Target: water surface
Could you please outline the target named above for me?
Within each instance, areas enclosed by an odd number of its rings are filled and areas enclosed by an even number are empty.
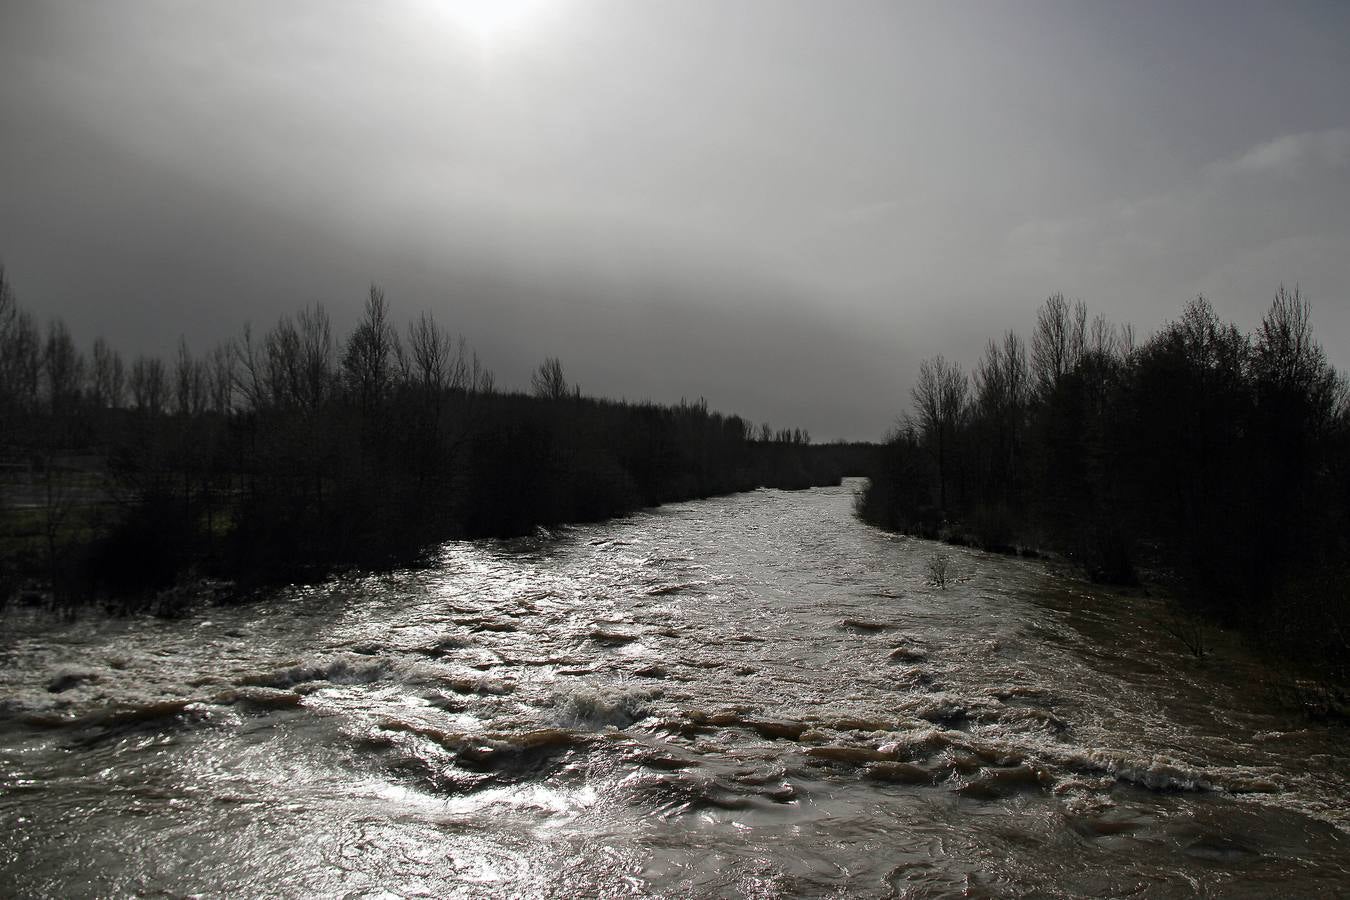
[[[1270,702],[1261,667],[1219,635],[1214,659],[1200,666],[1167,631],[1162,601],[1101,591],[1052,563],[995,556],[880,533],[851,518],[853,484],[805,492],[764,491],[678,505],[525,542],[447,544],[434,567],[283,591],[270,602],[203,610],[180,621],[91,619],[55,629],[10,616],[0,643],[0,893],[21,896],[167,895],[362,896],[1334,896],[1350,886],[1345,731],[1306,723]],[[949,553],[954,582],[942,589],[927,583],[933,553]]]

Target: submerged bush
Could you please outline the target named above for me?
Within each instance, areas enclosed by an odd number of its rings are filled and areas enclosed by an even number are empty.
[[[936,552],[929,556],[926,563],[927,580],[930,585],[943,589],[947,587],[952,579],[951,559],[946,553]]]

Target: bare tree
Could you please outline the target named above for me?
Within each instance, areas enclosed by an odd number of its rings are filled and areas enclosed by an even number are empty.
[[[1060,379],[1076,367],[1086,344],[1087,310],[1081,300],[1070,305],[1062,293],[1056,293],[1048,298],[1037,313],[1037,322],[1033,334],[1031,360],[1038,394],[1042,397],[1048,396]]]
[[[270,404],[282,408],[289,409],[302,406],[302,389],[300,334],[290,316],[282,316],[272,330],[264,336],[262,346],[265,391]]]
[[[14,295],[11,284],[7,277],[4,265],[0,262],[0,338],[6,335],[17,316],[17,302]]]
[[[132,364],[128,383],[133,405],[137,410],[152,415],[158,415],[163,412],[167,391],[167,378],[163,361],[157,358],[139,356]]]
[[[1087,350],[1102,357],[1113,358],[1121,354],[1122,342],[1119,329],[1101,313],[1093,318],[1086,346]]]
[[[240,339],[232,342],[231,347],[234,358],[233,367],[234,389],[242,399],[245,408],[256,412],[262,409],[268,402],[263,353],[253,338],[251,324],[246,322]]]
[[[207,370],[207,384],[210,408],[215,413],[225,415],[232,411],[236,378],[235,368],[237,356],[232,341],[227,341],[216,346],[212,351],[206,362]]]
[[[316,412],[326,399],[331,388],[333,349],[330,321],[322,306],[317,304],[301,311],[297,317],[282,316],[272,330],[264,337],[260,354],[255,358],[249,334],[246,330],[242,358],[246,379],[250,379],[253,372],[260,372],[261,394],[269,405],[308,412]]]
[[[316,412],[327,398],[331,386],[333,349],[330,320],[322,306],[317,304],[301,311],[296,318],[282,316],[275,327],[263,338],[261,367],[263,390],[269,403],[282,408]],[[246,344],[245,368],[253,361],[249,353],[252,345]]]
[[[1018,335],[1010,329],[1001,343],[990,339],[985,355],[974,375],[974,405],[987,431],[985,449],[990,466],[988,474],[1007,501],[1020,455],[1030,396],[1030,379],[1024,344]]]
[[[9,373],[9,350],[13,332],[17,322],[19,313],[15,296],[2,263],[0,263],[0,391],[9,383],[6,377]]]
[[[950,475],[950,464],[957,427],[965,410],[969,381],[965,373],[954,363],[948,363],[942,355],[921,362],[918,379],[912,391],[912,398],[919,428],[934,457],[938,470],[940,506],[945,510],[947,505],[947,486]]]
[[[408,328],[407,349],[405,364],[408,379],[428,396],[435,397],[447,390],[462,387],[465,381],[463,337],[456,343],[450,334],[435,323],[434,316],[424,311]]]
[[[987,343],[986,354],[974,373],[974,392],[982,412],[1000,419],[1019,414],[1029,400],[1029,375],[1024,344],[1018,335],[1010,329],[1001,343],[991,340]]]
[[[317,410],[327,398],[332,387],[334,346],[330,319],[322,305],[316,304],[300,311],[297,318],[300,355],[300,374],[299,393],[302,405],[309,410]]]
[[[7,278],[4,268],[0,264],[0,413],[35,408],[39,397],[42,363],[42,347],[39,332],[31,314],[19,308],[10,282]]]
[[[85,374],[85,359],[76,347],[70,333],[63,320],[58,318],[50,322],[43,354],[43,371],[46,377],[47,397],[53,414],[61,414],[71,411],[81,395]]]
[[[32,314],[26,311],[20,311],[12,329],[10,351],[11,372],[8,374],[20,407],[30,410],[36,409],[39,402],[44,363],[40,333]]]
[[[930,585],[944,590],[952,582],[951,560],[949,555],[943,552],[935,552],[929,556],[926,562],[927,581]]]
[[[207,370],[205,363],[193,357],[184,338],[180,339],[174,374],[174,391],[175,411],[182,416],[198,416],[206,409],[208,398]]]
[[[125,371],[121,356],[100,337],[94,343],[92,353],[91,393],[94,404],[100,408],[119,408],[125,399]]]
[[[558,357],[548,357],[532,375],[531,382],[532,390],[535,396],[544,399],[559,400],[568,396],[568,384],[564,374],[562,365]]]
[[[495,392],[495,377],[492,371],[483,366],[476,351],[472,351],[470,359],[468,390],[474,394],[489,395]]]
[[[401,355],[396,332],[388,320],[388,307],[383,291],[372,283],[362,318],[346,343],[342,360],[343,377],[348,391],[356,397],[362,408],[370,409],[382,402],[392,382],[395,359]]]
[[[1281,285],[1270,309],[1258,329],[1254,348],[1253,365],[1258,384],[1265,389],[1300,394],[1316,407],[1319,414],[1329,417],[1334,409],[1335,373],[1327,363],[1325,353],[1312,334],[1310,306],[1296,286],[1292,294]]]
[[[0,432],[7,435],[12,433],[8,419],[17,404],[16,390],[13,378],[12,345],[12,336],[18,315],[17,304],[2,263],[0,263]]]

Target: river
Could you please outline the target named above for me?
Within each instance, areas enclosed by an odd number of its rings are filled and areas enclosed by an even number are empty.
[[[526,897],[1332,896],[1350,894],[1350,779],[1345,728],[1308,723],[1273,701],[1262,666],[1220,633],[1202,664],[1171,633],[1161,600],[1096,588],[1054,562],[1004,557],[881,533],[852,518],[853,480],[839,487],[800,492],[761,491],[670,506],[524,541],[448,543],[433,566],[280,591],[266,602],[203,608],[180,620],[87,618],[59,627],[9,612],[0,641],[0,895],[17,896],[164,895]],[[944,588],[929,581],[933,554],[948,554],[951,579]]]

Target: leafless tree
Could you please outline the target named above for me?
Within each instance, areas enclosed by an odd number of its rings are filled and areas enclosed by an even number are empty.
[[[991,467],[990,474],[1006,495],[1011,489],[1011,481],[1019,459],[1030,399],[1030,378],[1024,344],[1018,335],[1011,330],[1006,333],[1002,342],[989,341],[984,358],[975,371],[974,380],[975,406],[981,419],[989,430],[986,450]]]
[[[33,316],[28,311],[21,311],[16,322],[13,345],[15,366],[14,381],[19,396],[25,408],[34,409],[38,406],[44,362],[39,329]]]
[[[1258,385],[1267,393],[1273,391],[1305,397],[1311,409],[1320,419],[1329,420],[1336,408],[1336,378],[1334,370],[1328,365],[1325,353],[1312,334],[1310,306],[1297,287],[1291,293],[1281,285],[1271,307],[1257,331],[1253,355],[1253,366]]]
[[[272,330],[264,336],[262,346],[265,391],[269,405],[289,409],[301,406],[301,357],[299,332],[290,316],[282,316]]]
[[[213,412],[224,415],[232,411],[236,378],[235,368],[237,356],[231,341],[227,341],[216,346],[206,361],[209,404]]]
[[[322,306],[317,304],[301,311],[295,319],[284,315],[263,339],[261,355],[261,385],[267,403],[285,409],[293,409],[311,413],[317,411],[327,397],[332,381],[333,346],[330,320]],[[244,368],[251,371],[259,365],[251,352],[253,348],[246,331],[244,353]]]
[[[468,390],[473,393],[483,395],[492,395],[495,391],[495,377],[492,371],[483,366],[476,351],[472,351],[470,359]]]
[[[208,400],[207,370],[205,363],[193,357],[185,339],[180,339],[174,374],[174,394],[175,410],[179,415],[197,417],[205,410]]]
[[[951,561],[948,554],[941,552],[932,553],[926,562],[927,580],[930,585],[943,589],[947,587],[952,580]]]
[[[128,384],[133,405],[138,410],[148,414],[157,416],[163,412],[167,391],[167,378],[164,364],[159,358],[140,356],[132,364]]]
[[[1031,361],[1038,395],[1047,397],[1060,379],[1076,367],[1086,344],[1087,314],[1086,305],[1081,301],[1076,301],[1071,305],[1060,292],[1048,298],[1037,313],[1037,322],[1033,333]]]
[[[125,371],[121,356],[100,337],[94,343],[92,351],[91,398],[97,408],[119,408],[125,400]]]
[[[42,344],[37,326],[31,314],[19,308],[11,284],[0,265],[0,412],[8,413],[36,408],[40,392],[42,369]]]
[[[942,355],[921,362],[917,381],[911,393],[918,426],[937,464],[939,487],[939,503],[945,510],[947,505],[947,486],[950,475],[950,464],[957,427],[965,410],[969,381],[965,373],[954,363],[948,363]]]
[[[234,359],[232,370],[235,391],[240,395],[246,408],[253,411],[260,411],[271,402],[268,392],[268,384],[264,350],[254,341],[251,325],[246,322],[241,338],[230,345]]]
[[[356,397],[363,409],[371,409],[383,400],[391,384],[396,357],[401,355],[396,331],[388,320],[388,305],[382,290],[372,283],[362,318],[346,343],[342,360],[343,377],[348,391]]]
[[[1119,329],[1101,313],[1093,318],[1087,341],[1086,349],[1100,356],[1113,358],[1121,354],[1122,342]]]
[[[1178,640],[1195,659],[1203,662],[1210,652],[1207,629],[1202,621],[1194,616],[1174,607],[1169,618],[1163,625],[1166,632]]]
[[[49,323],[47,338],[44,346],[42,366],[45,375],[48,403],[53,414],[61,414],[71,411],[81,395],[86,369],[84,357],[78,350],[64,321],[58,318]]]
[[[16,299],[2,263],[0,263],[0,376],[7,374],[7,351],[13,330],[18,318],[18,309]]]
[[[322,305],[317,304],[301,310],[297,318],[297,327],[300,339],[301,367],[300,393],[302,404],[306,409],[315,410],[325,401],[332,387],[334,346],[330,318]]]
[[[465,345],[462,337],[457,344],[447,331],[438,326],[430,313],[424,312],[408,327],[407,348],[405,364],[408,380],[419,388],[429,397],[439,397],[444,391],[463,387],[466,379],[464,357]]]
[[[991,339],[987,344],[985,356],[974,373],[974,390],[977,404],[983,413],[1002,420],[1023,410],[1029,399],[1029,377],[1025,349],[1021,339],[1014,331],[1007,331],[1001,344]]]
[[[559,357],[548,357],[532,375],[531,382],[532,390],[535,396],[544,399],[559,400],[568,396],[568,385]]]

